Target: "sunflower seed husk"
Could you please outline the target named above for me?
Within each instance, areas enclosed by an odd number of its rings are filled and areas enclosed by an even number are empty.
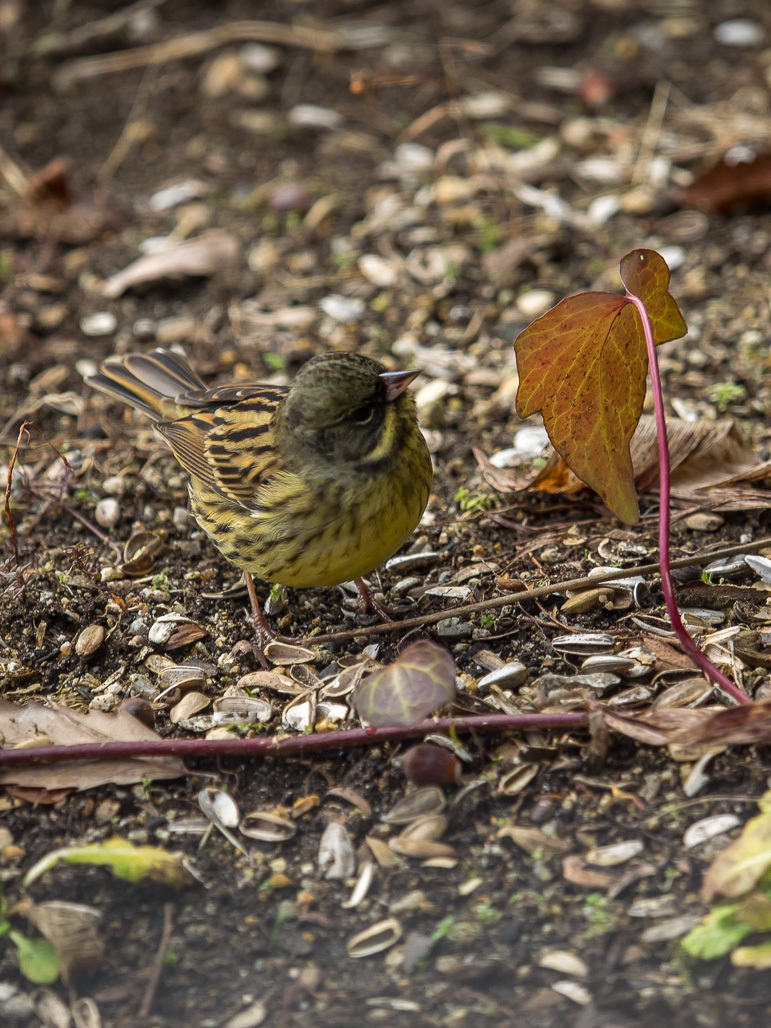
[[[267,688],[282,693],[293,695],[299,695],[306,691],[287,675],[274,671],[254,671],[240,677],[236,684],[240,689],[249,690],[259,688]]]
[[[155,558],[163,549],[164,543],[155,533],[143,530],[139,530],[131,535],[124,545],[123,562],[120,566],[120,570],[130,577],[142,577],[148,574],[153,570]]]
[[[264,647],[264,655],[270,662],[276,665],[287,665],[307,663],[314,660],[316,655],[312,650],[302,647],[277,641],[272,641]]]
[[[597,654],[586,658],[581,665],[581,673],[606,673],[627,676],[634,670],[636,666],[634,661],[619,654]]]
[[[724,577],[735,577],[745,572],[749,563],[744,555],[738,555],[734,557],[725,558],[713,562],[709,564],[702,569],[702,574]]]
[[[524,684],[528,676],[528,671],[524,664],[517,661],[511,661],[485,675],[478,681],[477,686],[479,692],[484,693],[494,685],[500,688],[515,688]]]
[[[291,679],[300,685],[303,689],[310,690],[310,689],[317,690],[322,686],[321,680],[307,664],[296,664],[290,667],[289,672]]]
[[[435,551],[425,551],[421,553],[399,555],[391,558],[387,561],[385,566],[387,571],[403,573],[414,568],[419,568],[436,561],[442,555]]]
[[[382,817],[383,821],[389,824],[407,824],[429,814],[433,814],[441,812],[447,804],[442,790],[437,786],[425,786],[410,793],[397,803],[390,812]]]
[[[315,692],[306,692],[299,695],[286,706],[282,713],[282,725],[298,732],[303,732],[312,727],[316,723],[317,711],[316,696]]]
[[[613,651],[615,643],[613,636],[607,633],[578,633],[571,635],[557,636],[552,641],[552,647],[559,652],[580,656]]]
[[[688,628],[708,628],[717,626],[724,623],[727,615],[724,611],[710,610],[703,608],[687,608],[680,611],[684,625]]]
[[[719,814],[702,819],[689,826],[684,833],[683,840],[686,849],[694,848],[708,840],[731,830],[741,823],[739,818],[732,814]]]
[[[350,667],[342,669],[338,675],[322,687],[319,695],[325,698],[339,698],[350,694],[359,682],[365,673],[380,667],[376,662],[367,660]]]
[[[105,630],[102,625],[92,624],[83,629],[80,633],[75,644],[75,651],[77,655],[82,658],[86,658],[91,656],[97,651],[104,641],[105,637]]]
[[[318,861],[319,868],[324,872],[324,878],[330,880],[345,879],[350,877],[354,874],[356,866],[356,860],[352,842],[349,834],[345,826],[337,822],[332,821],[326,826],[319,842]]]
[[[644,844],[642,840],[628,840],[600,847],[594,847],[587,852],[584,858],[587,863],[604,867],[609,867],[624,863],[644,850]]]
[[[537,775],[539,768],[538,764],[522,764],[504,773],[499,780],[497,786],[497,792],[502,795],[512,796],[520,793]]]
[[[188,720],[209,707],[211,703],[211,699],[204,694],[196,691],[192,691],[187,693],[183,698],[170,709],[169,716],[172,723],[177,724],[183,721]]]
[[[252,839],[269,842],[284,842],[296,834],[297,827],[294,822],[286,818],[268,811],[261,811],[257,810],[246,814],[239,827],[242,834]],[[254,822],[249,824],[245,822]]]
[[[205,815],[219,826],[230,828],[236,828],[240,821],[240,813],[237,805],[230,795],[219,790],[207,788],[201,791],[198,795],[199,806]]]
[[[446,844],[431,840],[400,835],[389,840],[389,845],[392,850],[399,855],[413,857],[420,859],[428,859],[438,857],[451,857],[455,856],[454,848]]]
[[[419,838],[434,841],[439,840],[447,829],[448,819],[443,814],[427,814],[408,824],[400,834],[399,838]]]
[[[704,678],[693,677],[680,682],[667,688],[654,699],[652,706],[660,708],[680,708],[697,706],[707,701],[713,694],[713,685]]]
[[[349,899],[340,904],[345,909],[351,909],[357,907],[366,896],[374,878],[375,866],[372,861],[368,861],[363,864],[360,870],[359,876]]]
[[[192,624],[191,619],[177,613],[171,612],[158,618],[150,628],[148,632],[148,641],[154,645],[165,645],[179,628],[184,625]]]
[[[254,722],[267,723],[272,718],[273,712],[269,703],[260,698],[243,693],[239,695],[233,694],[223,696],[214,701],[213,706],[214,713],[222,713],[231,715],[245,722]]]
[[[356,959],[376,954],[390,948],[398,942],[402,935],[402,929],[400,924],[395,918],[388,918],[369,927],[353,936],[347,941],[346,946],[349,957]]]
[[[743,557],[746,564],[764,583],[771,583],[771,559],[761,556],[748,554]]]
[[[183,691],[194,686],[199,686],[206,683],[206,676],[202,669],[193,665],[172,665],[164,669],[160,674],[158,680],[159,687],[163,692],[170,688],[178,688]]]
[[[392,868],[397,862],[397,856],[384,840],[368,836],[365,840],[368,846],[379,866],[386,868]]]
[[[640,685],[627,688],[611,697],[608,701],[608,705],[616,709],[623,709],[641,705],[649,704],[652,696],[652,692],[648,687]]]
[[[586,964],[574,952],[562,950],[553,950],[542,953],[538,961],[538,966],[576,977],[584,978],[588,976],[589,970]]]
[[[600,673],[567,675],[553,674],[549,673],[541,676],[533,681],[532,685],[537,689],[547,693],[556,689],[569,689],[590,688],[598,695],[603,696],[614,686],[620,684],[621,680],[617,675],[606,673]]]

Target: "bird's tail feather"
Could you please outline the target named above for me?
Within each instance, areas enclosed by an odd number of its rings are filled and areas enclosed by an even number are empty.
[[[184,358],[167,350],[157,349],[148,354],[136,354],[105,361],[96,375],[86,378],[88,384],[141,411],[155,420],[179,417],[182,413],[175,402],[177,397],[205,390],[205,385],[190,367]]]

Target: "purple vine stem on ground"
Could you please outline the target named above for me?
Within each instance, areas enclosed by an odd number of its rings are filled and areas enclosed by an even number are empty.
[[[0,766],[94,760],[104,761],[135,757],[178,756],[182,757],[247,756],[280,757],[401,740],[439,731],[449,731],[466,733],[555,728],[569,729],[583,728],[589,723],[589,714],[584,712],[548,713],[497,714],[429,719],[413,725],[350,729],[287,737],[266,736],[246,739],[237,738],[221,740],[161,739],[142,742],[113,742],[0,750]]]
[[[640,315],[646,343],[653,393],[659,463],[660,502],[659,513],[659,551],[661,583],[667,609],[671,622],[684,650],[710,679],[738,703],[748,703],[752,700],[712,663],[693,641],[682,622],[676,601],[670,566],[670,470],[668,445],[663,396],[654,337],[650,319],[644,303],[641,299],[627,292],[628,299],[635,304]]]

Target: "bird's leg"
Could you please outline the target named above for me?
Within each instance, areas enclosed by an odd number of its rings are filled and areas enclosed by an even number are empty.
[[[389,615],[396,612],[379,603],[374,597],[369,587],[361,577],[353,580],[358,592],[357,605],[357,611],[363,614],[373,610],[384,622],[390,622],[394,619]]]
[[[248,571],[243,571],[243,576],[250,602],[252,614],[252,622],[255,630],[258,636],[259,642],[261,647],[276,638],[276,634],[271,628],[267,620],[260,607],[254,586],[252,575]]]

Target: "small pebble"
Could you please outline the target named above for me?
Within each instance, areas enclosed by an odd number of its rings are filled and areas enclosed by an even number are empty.
[[[125,489],[125,480],[120,476],[110,476],[103,481],[102,486],[103,491],[109,496],[119,498],[123,496]]]
[[[722,45],[739,47],[764,45],[766,38],[765,28],[758,22],[748,19],[731,19],[720,23],[715,28],[713,34],[716,41]]]
[[[190,341],[195,338],[197,325],[195,318],[190,316],[180,316],[163,319],[157,323],[155,336],[157,342],[161,345],[168,345],[180,342]]]
[[[263,75],[267,75],[280,65],[282,56],[281,51],[277,48],[258,43],[247,43],[240,49],[240,58],[244,68],[250,72]]]
[[[338,294],[331,294],[321,299],[319,305],[324,313],[341,323],[347,323],[358,321],[364,315],[365,305],[361,299],[344,297]]]
[[[117,319],[114,314],[108,311],[101,311],[85,317],[80,320],[80,329],[86,336],[93,337],[105,336],[114,333],[117,327]]]
[[[517,308],[525,317],[532,318],[536,318],[544,313],[555,304],[556,297],[554,293],[549,290],[541,289],[533,289],[522,294],[517,298],[516,303]]]
[[[148,202],[149,208],[154,211],[164,211],[204,196],[212,190],[208,184],[199,180],[189,179],[161,189],[151,196]]]
[[[375,254],[364,254],[359,258],[358,265],[360,271],[371,283],[381,288],[389,288],[395,284],[398,277],[397,270],[393,262]]]
[[[95,510],[95,519],[100,526],[109,529],[114,528],[118,521],[120,516],[120,506],[118,502],[114,497],[108,496],[97,503]]]
[[[451,639],[457,639],[468,638],[473,633],[473,626],[468,622],[463,621],[459,618],[447,618],[438,622],[436,627],[437,633],[440,637]]]
[[[172,522],[174,526],[180,529],[185,529],[189,523],[189,515],[186,507],[178,506],[174,508],[172,515]]]
[[[334,110],[311,104],[298,104],[288,112],[288,122],[295,127],[315,129],[335,129],[341,127],[344,121],[343,116]]]
[[[721,528],[724,523],[724,519],[720,514],[704,512],[699,512],[689,516],[685,520],[685,525],[690,529],[694,531],[714,532]]]
[[[148,341],[154,339],[155,335],[155,322],[150,318],[144,317],[136,320],[132,327],[132,331],[136,339],[142,341]]]

